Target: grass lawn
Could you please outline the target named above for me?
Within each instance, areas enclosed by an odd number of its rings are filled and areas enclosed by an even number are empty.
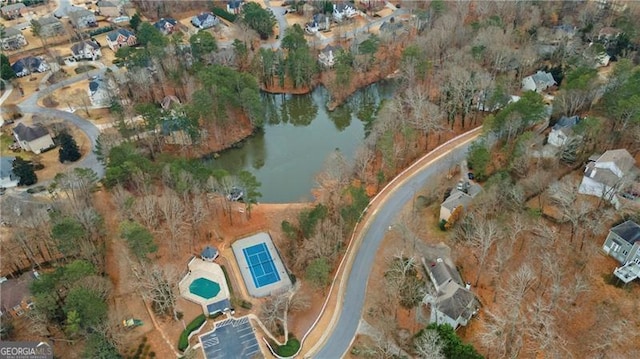
[[[8,148],[14,141],[14,137],[7,133],[0,133],[0,156],[8,156],[12,157],[19,156],[26,160],[31,159],[32,153],[24,151],[18,152],[14,152]]]
[[[75,71],[76,74],[79,74],[91,71],[92,70],[96,69],[96,67],[91,65],[86,65],[86,64],[84,65],[80,65],[76,67],[74,71]]]

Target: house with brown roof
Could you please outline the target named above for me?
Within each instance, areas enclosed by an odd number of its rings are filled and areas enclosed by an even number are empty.
[[[37,272],[28,272],[21,275],[20,277],[3,281],[0,285],[0,316],[4,317],[7,315],[13,318],[18,318],[24,315],[27,311],[32,309],[34,304],[33,303],[29,287]]]
[[[21,123],[13,129],[13,134],[16,140],[22,149],[26,151],[30,151],[36,154],[39,154],[51,148],[56,147],[47,129],[40,125],[31,126],[27,126]]]
[[[616,208],[620,208],[620,200],[618,197],[618,193],[634,183],[638,174],[638,170],[635,164],[635,160],[626,149],[616,149],[607,151],[595,160],[588,163],[585,168],[583,178],[578,191],[581,194],[596,196],[612,203]]]

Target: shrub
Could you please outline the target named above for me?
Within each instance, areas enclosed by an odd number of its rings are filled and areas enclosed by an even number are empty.
[[[88,32],[90,37],[91,37],[108,32],[113,30],[115,28],[108,26],[106,27],[104,27],[92,30]]]
[[[194,331],[200,327],[206,320],[205,314],[200,314],[190,323],[187,326],[180,336],[178,346],[178,350],[182,351],[186,350],[189,344],[189,335]]]
[[[252,309],[252,303],[248,301],[244,300],[241,300],[240,304],[240,308],[241,307],[245,309]]]
[[[235,22],[237,18],[237,15],[230,13],[225,10],[221,8],[216,7],[212,7],[212,11],[215,15],[224,19],[231,22]]]
[[[447,229],[446,224],[447,226],[447,221],[444,219],[442,219],[439,223],[439,227],[441,231],[446,231]]]
[[[277,346],[275,349],[276,353],[277,354],[282,357],[290,357],[296,354],[298,351],[300,347],[300,342],[295,338],[291,336],[290,337],[286,344],[281,346]]]

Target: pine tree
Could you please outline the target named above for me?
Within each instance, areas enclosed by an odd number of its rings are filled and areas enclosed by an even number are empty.
[[[20,157],[16,157],[13,163],[13,172],[19,179],[18,186],[29,186],[35,184],[37,181],[37,177],[34,171],[33,166],[30,162],[26,161]]]
[[[66,161],[75,162],[81,158],[81,154],[75,140],[71,135],[66,132],[62,132],[58,137],[60,146],[59,153],[59,160],[62,164]]]

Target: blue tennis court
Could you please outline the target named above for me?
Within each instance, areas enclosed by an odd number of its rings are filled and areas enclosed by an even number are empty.
[[[267,246],[264,242],[243,249],[243,253],[246,259],[255,287],[258,288],[280,281],[280,277],[277,271],[272,258],[268,250]]]

